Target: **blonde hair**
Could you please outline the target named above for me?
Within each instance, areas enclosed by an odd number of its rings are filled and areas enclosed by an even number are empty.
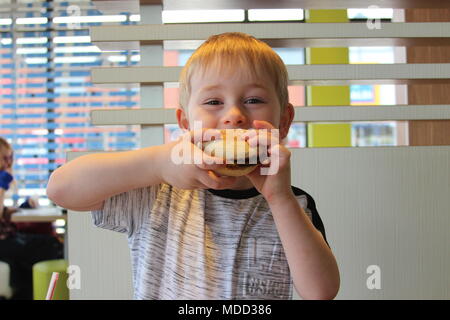
[[[181,72],[179,80],[180,86],[180,106],[186,110],[191,92],[190,80],[194,72],[206,72],[209,67],[214,67],[221,73],[236,69],[248,71],[253,77],[269,77],[273,82],[281,108],[282,113],[289,101],[288,92],[288,75],[286,67],[281,59],[269,45],[245,33],[234,32],[230,32],[211,36],[191,55]]]

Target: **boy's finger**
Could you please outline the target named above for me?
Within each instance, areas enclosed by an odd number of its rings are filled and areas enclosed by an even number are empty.
[[[267,146],[271,145],[273,143],[272,139],[273,137],[270,132],[269,133],[266,129],[265,132],[262,132],[258,134],[258,136],[250,138],[247,142],[248,142],[250,146],[255,147],[258,145],[262,145]]]
[[[199,180],[201,183],[209,188],[214,189],[222,189],[230,187],[235,181],[237,179],[234,177],[218,176],[211,170],[210,170],[206,172],[202,172],[199,176]]]
[[[262,120],[255,120],[254,119],[253,124],[256,129],[275,129],[275,128],[270,122]]]

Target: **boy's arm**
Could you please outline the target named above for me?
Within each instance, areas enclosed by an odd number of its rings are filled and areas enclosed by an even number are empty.
[[[272,129],[270,139],[265,142],[255,138],[250,138],[250,143],[264,144],[269,145],[268,153],[270,154],[270,166],[267,172],[256,170],[247,175],[253,184],[266,200],[269,206],[281,240],[293,280],[294,285],[299,295],[305,299],[333,299],[339,290],[340,280],[338,267],[334,256],[322,235],[315,227],[300,205],[292,189],[290,163],[291,152],[283,144],[279,143],[278,131],[270,122],[254,120],[253,124],[256,129]],[[293,107],[289,103],[289,119],[293,120]]]
[[[112,196],[134,189],[158,184],[162,182],[161,173],[161,166],[164,156],[163,145],[136,150],[109,154],[94,154],[82,156],[67,163],[54,171],[50,177],[47,187],[47,194],[49,198],[61,207],[78,211],[88,211],[102,209],[104,200]]]
[[[320,232],[314,226],[298,202],[293,193],[282,197],[274,198],[268,203],[280,236],[293,279],[294,285],[299,295],[305,299],[333,299],[337,294],[340,284],[340,279],[338,267],[335,258]]]

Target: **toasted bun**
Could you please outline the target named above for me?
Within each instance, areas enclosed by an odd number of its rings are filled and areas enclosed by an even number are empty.
[[[259,163],[250,162],[249,157],[254,157],[257,153],[257,149],[250,146],[246,141],[235,138],[234,141],[227,140],[225,135],[224,139],[205,142],[203,144],[204,153],[224,159],[224,166],[215,170],[218,174],[226,176],[234,176],[236,177],[246,175],[255,169]]]
[[[233,165],[226,165],[225,167],[221,167],[215,170],[215,172],[216,172],[222,176],[232,176],[237,177],[246,175],[253,171],[257,166],[257,164],[249,166],[241,167],[237,165],[231,164]]]

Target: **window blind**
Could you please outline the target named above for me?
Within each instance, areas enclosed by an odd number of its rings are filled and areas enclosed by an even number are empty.
[[[37,196],[41,205],[49,205],[45,191],[48,179],[52,171],[64,163],[67,151],[118,150],[127,150],[136,148],[139,140],[139,128],[135,126],[94,127],[89,124],[89,110],[101,108],[139,108],[139,91],[137,86],[109,87],[93,86],[90,81],[90,68],[94,66],[128,66],[136,64],[139,60],[139,51],[127,50],[103,52],[90,42],[88,27],[95,25],[118,24],[133,24],[132,12],[120,12],[116,14],[106,15],[98,11],[91,1],[0,1],[0,135],[10,142],[14,150],[14,175],[16,184],[9,196],[7,205],[18,205],[28,196]]]

